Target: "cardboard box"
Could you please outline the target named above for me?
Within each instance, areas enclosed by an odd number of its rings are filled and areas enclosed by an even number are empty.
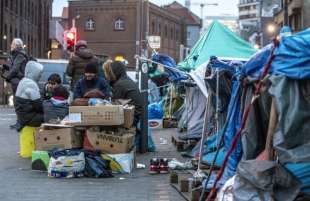
[[[126,128],[131,128],[133,126],[134,118],[135,107],[133,106],[124,106],[124,122],[123,126]]]
[[[45,151],[47,151],[56,148],[64,149],[81,148],[82,146],[82,134],[79,132],[75,132],[75,130],[73,127],[61,125],[45,124],[43,124],[40,129],[36,132],[35,137],[35,146],[36,150]]]
[[[117,173],[123,174],[125,173],[130,174],[136,166],[136,150],[134,149],[129,152],[130,153],[116,154],[101,154],[101,157],[106,160],[109,160],[111,169],[112,170],[114,174],[119,174]]]
[[[116,126],[124,124],[124,113],[123,106],[119,105],[104,105],[100,106],[73,106],[69,107],[69,121],[73,119],[76,119],[72,121],[72,125],[81,125],[88,126],[95,125],[112,126]]]
[[[83,148],[87,150],[99,150],[104,153],[114,154],[125,153],[129,152],[134,146],[135,133],[135,129],[114,128],[114,130],[98,130],[94,128],[90,128],[89,130],[88,128],[84,137],[84,141]]]

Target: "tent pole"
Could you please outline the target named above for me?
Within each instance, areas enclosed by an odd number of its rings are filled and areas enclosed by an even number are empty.
[[[220,132],[219,131],[219,106],[220,108],[219,103],[220,105],[219,100],[219,68],[216,68],[216,133]],[[219,142],[218,143],[218,138],[216,138],[217,144],[216,142],[217,146]]]

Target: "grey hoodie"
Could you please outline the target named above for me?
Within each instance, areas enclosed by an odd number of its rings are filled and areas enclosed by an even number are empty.
[[[40,92],[38,84],[37,84],[40,78],[43,71],[43,66],[39,63],[34,61],[30,61],[26,64],[25,71],[25,77],[19,82],[15,96],[18,97],[25,99],[36,100],[41,98]]]

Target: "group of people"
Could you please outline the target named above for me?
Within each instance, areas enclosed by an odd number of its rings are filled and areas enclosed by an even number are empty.
[[[14,97],[14,104],[17,117],[17,124],[11,126],[19,131],[25,126],[31,126],[36,127],[40,126],[43,122],[52,123],[58,122],[68,115],[69,111],[69,101],[70,93],[68,88],[62,85],[62,80],[60,75],[55,73],[50,75],[43,89],[39,88],[38,82],[43,72],[44,68],[40,63],[28,57],[24,49],[22,40],[17,38],[12,41],[11,50],[11,56],[8,63],[8,76],[4,79],[11,84]],[[91,98],[101,98],[109,100],[120,99],[128,99],[130,104],[135,105],[135,124],[138,124],[142,111],[142,105],[139,90],[136,83],[127,76],[126,71],[126,65],[122,62],[109,60],[100,66],[97,58],[87,46],[87,41],[78,41],[76,45],[74,55],[70,58],[67,70],[67,74],[71,79],[71,90],[73,93],[73,104],[77,103],[80,99]],[[99,75],[99,71],[103,72],[103,76]]]

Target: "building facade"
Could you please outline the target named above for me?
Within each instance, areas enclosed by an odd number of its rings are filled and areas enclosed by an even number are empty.
[[[310,9],[310,1],[308,0],[287,0],[287,8],[288,24],[286,25],[290,26],[294,33],[310,27],[310,17],[309,13]],[[285,1],[281,0],[280,9],[275,15],[274,17],[274,21],[276,22],[279,27],[281,27],[285,25],[284,18],[285,12],[284,5]]]
[[[77,38],[88,41],[89,47],[94,50],[95,54],[103,55],[108,55],[113,59],[121,57],[129,61],[129,67],[134,67],[135,63],[134,54],[145,54],[147,48],[145,40],[147,34],[161,36],[161,47],[159,52],[168,54],[178,61],[180,44],[182,44],[181,37],[182,20],[178,16],[171,13],[163,8],[151,3],[143,3],[146,1],[136,0],[129,0],[125,1],[121,0],[99,0],[69,0],[69,22],[76,17]]]
[[[236,33],[238,33],[238,17],[236,16],[228,16],[224,15],[226,16],[206,16],[204,20],[204,25],[206,30],[210,24],[214,21],[218,21],[227,27],[232,31]]]
[[[10,52],[10,44],[13,39],[17,37],[23,40],[28,53],[35,57],[42,58],[46,58],[50,47],[49,32],[49,24],[52,14],[52,0],[1,0],[0,9],[0,49],[5,52]]]

